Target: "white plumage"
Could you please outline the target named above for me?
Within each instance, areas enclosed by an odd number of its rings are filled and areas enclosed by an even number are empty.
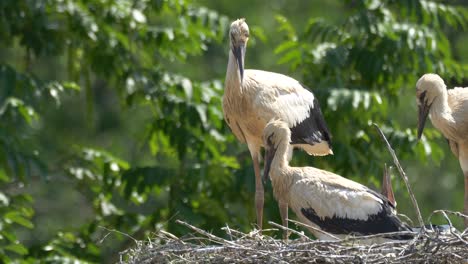
[[[309,116],[311,108],[314,108],[314,95],[310,92],[302,87],[299,82],[285,75],[269,72],[257,70],[246,70],[245,73],[246,76],[244,85],[247,87],[256,87],[260,88],[264,87],[268,87],[271,89],[258,89],[253,102],[255,106],[261,112],[257,113],[264,119],[267,119],[273,116],[281,118],[288,122],[288,126],[292,127],[303,121]],[[281,109],[283,111],[277,111]]]
[[[365,235],[401,231],[410,231],[410,229],[397,218],[394,206],[389,200],[382,195],[360,184],[330,172],[311,167],[290,167],[289,162],[291,155],[291,148],[289,144],[291,133],[286,123],[279,120],[273,120],[266,125],[263,137],[265,148],[265,174],[270,174],[274,195],[279,204],[283,225],[287,226],[287,205],[293,210],[302,223],[330,233],[332,236],[310,229],[315,236],[320,239],[331,239],[335,236],[341,238],[351,234]],[[408,238],[406,237],[390,237],[390,239]]]
[[[369,193],[366,187],[359,185],[355,186],[355,183],[335,174],[322,170],[311,167],[306,167],[302,168],[291,168],[294,176],[298,176],[294,181],[289,191],[289,200],[290,206],[295,212],[305,208],[312,207],[320,217],[337,217],[364,220],[368,219],[369,215],[378,213],[382,208],[383,200],[372,193]],[[332,181],[336,181],[335,185]]]
[[[468,88],[456,88],[448,90],[442,78],[436,74],[425,74],[416,82],[416,92],[418,107],[418,138],[421,137],[428,114],[432,123],[444,136],[447,140],[451,150],[458,159],[464,175],[465,185],[464,208],[464,213],[468,215]],[[468,219],[465,218],[465,227],[468,227]]]
[[[223,101],[223,109],[225,120],[238,140],[247,144],[253,160],[256,183],[256,199],[257,221],[258,227],[262,229],[264,192],[259,163],[260,149],[263,144],[261,137],[265,124],[273,118],[280,118],[286,121],[292,132],[291,144],[302,148],[312,155],[325,155],[332,154],[330,135],[317,99],[297,81],[285,75],[258,70],[244,70],[244,61],[245,51],[249,35],[249,29],[243,18],[232,22],[230,30],[230,49],[225,84],[225,91]]]

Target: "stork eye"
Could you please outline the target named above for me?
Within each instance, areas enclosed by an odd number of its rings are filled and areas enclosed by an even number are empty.
[[[274,133],[273,133],[269,136],[268,136],[267,140],[267,144],[272,145],[273,144],[272,139],[272,138],[274,135]]]
[[[425,103],[426,101],[426,95],[427,91],[425,91],[421,93],[419,99],[420,103]]]

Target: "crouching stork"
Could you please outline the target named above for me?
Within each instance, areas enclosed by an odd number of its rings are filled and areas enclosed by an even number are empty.
[[[260,150],[263,145],[262,136],[263,130],[267,122],[274,118],[280,118],[285,121],[287,126],[291,133],[291,144],[301,148],[311,155],[325,155],[332,154],[331,143],[331,136],[321,111],[319,103],[316,97],[295,79],[276,73],[258,70],[244,70],[244,62],[246,47],[249,37],[249,29],[245,19],[239,19],[231,23],[230,32],[230,43],[229,58],[227,68],[223,101],[224,118],[231,130],[239,141],[247,144],[253,161],[256,187],[255,199],[257,220],[258,226],[261,230],[263,219],[264,189],[261,177],[259,160],[260,156]]]
[[[287,123],[279,120],[274,120],[269,122],[265,128],[263,138],[265,146],[265,164],[264,173],[270,176],[274,195],[278,202],[283,225],[287,227],[288,206],[292,209],[302,223],[315,228],[310,230],[318,239],[329,240],[336,238],[342,238],[351,234],[358,235],[366,235],[404,231],[412,231],[409,226],[400,221],[396,214],[394,200],[390,201],[382,195],[360,184],[330,172],[312,167],[290,167],[289,162],[292,155],[292,150],[289,143],[292,134]],[[412,237],[408,235],[389,235],[387,239],[408,239]],[[322,230],[334,236],[329,235],[316,229]],[[283,236],[287,238],[287,232]],[[388,180],[387,184],[392,185]]]

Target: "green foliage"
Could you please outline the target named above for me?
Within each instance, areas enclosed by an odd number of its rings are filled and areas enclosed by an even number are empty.
[[[14,195],[1,192],[2,210],[1,228],[3,245],[0,255],[4,260],[14,257],[23,258],[29,254],[35,258],[55,262],[61,259],[99,261],[100,250],[96,245],[95,236],[103,232],[97,226],[109,226],[118,230],[150,231],[154,225],[164,223],[181,209],[214,215],[220,226],[228,218],[215,215],[223,209],[199,208],[214,189],[217,196],[222,186],[216,183],[228,184],[230,177],[225,177],[231,168],[238,168],[237,160],[224,154],[226,141],[220,105],[222,85],[219,81],[197,82],[170,71],[164,66],[173,61],[185,61],[190,56],[198,55],[205,51],[209,43],[222,40],[228,20],[207,8],[194,6],[190,1],[45,1],[5,1],[0,4],[1,21],[0,32],[4,46],[21,49],[26,61],[25,74],[9,63],[1,65],[0,78],[3,87],[0,96],[0,115],[2,119],[0,133],[2,190],[9,184],[27,185],[31,176],[49,173],[50,168],[58,169],[62,177],[69,177],[76,188],[85,194],[94,209],[94,219],[80,229],[69,232],[62,232],[45,245],[35,245],[30,252],[18,240],[14,234],[14,225],[21,225],[31,229],[32,199],[25,194]],[[44,121],[40,117],[51,98],[57,107],[61,107],[61,95],[68,89],[84,92],[88,120],[92,120],[95,106],[93,84],[101,80],[118,93],[125,107],[141,107],[149,111],[145,118],[146,130],[141,140],[148,143],[153,156],[176,154],[179,161],[166,164],[162,162],[149,166],[128,163],[103,150],[76,145],[70,149],[60,145],[56,148],[64,153],[54,153],[41,144],[40,135]],[[30,69],[34,60],[47,56],[63,56],[66,67],[65,76],[57,80],[38,79]],[[163,210],[128,213],[128,206],[140,205],[155,197],[166,196],[169,188],[171,205],[160,205],[170,210]],[[196,186],[207,170],[216,172],[219,179],[208,185]],[[190,196],[191,203],[175,198],[182,194],[171,190],[179,187]],[[59,161],[47,160],[51,156],[63,156]],[[190,179],[186,185],[181,177]]]
[[[402,94],[408,94],[405,90],[412,89],[418,78],[425,72],[435,72],[461,81],[467,65],[461,65],[454,60],[449,42],[444,31],[444,27],[465,28],[468,24],[468,18],[466,9],[425,1],[377,1],[354,1],[349,3],[350,15],[336,25],[328,23],[322,19],[310,19],[304,31],[298,34],[285,17],[277,16],[280,30],[287,39],[277,47],[276,52],[281,55],[279,62],[289,64],[292,70],[299,70],[303,76],[304,82],[314,84],[313,89],[326,104],[325,109],[326,118],[335,140],[335,153],[341,153],[332,161],[335,167],[351,175],[366,172],[367,175],[379,175],[386,154],[382,150],[382,144],[376,143],[377,138],[375,132],[369,125],[375,123],[386,125],[385,131],[403,158],[414,156],[421,161],[430,156],[438,162],[444,156],[435,143],[429,143],[433,133],[428,131],[420,144],[416,144],[415,131],[401,131],[400,120],[392,118],[393,110],[400,103],[408,104],[407,100],[401,99]],[[368,171],[363,171],[361,164],[368,164]]]
[[[223,90],[222,75],[213,80],[207,78],[226,66],[227,56],[216,52],[227,49],[226,32],[230,21],[218,12],[186,0],[175,1],[163,0],[108,1],[104,0],[21,0],[0,2],[0,179],[0,261],[30,263],[99,262],[116,262],[117,252],[133,244],[127,235],[141,240],[160,228],[180,235],[187,231],[174,224],[174,219],[184,219],[199,227],[217,232],[225,223],[247,231],[254,220],[253,199],[253,172],[245,146],[240,146],[225,125],[221,108]],[[456,79],[462,78],[466,68],[455,60],[447,31],[467,27],[467,10],[427,1],[353,1],[345,5],[349,14],[336,23],[316,18],[310,19],[302,33],[283,16],[277,16],[279,35],[273,29],[251,24],[252,35],[259,40],[255,48],[284,35],[284,40],[276,49],[280,63],[297,72],[319,98],[334,137],[334,157],[314,159],[314,164],[350,175],[371,175],[366,179],[375,182],[385,156],[382,145],[375,143],[376,136],[369,126],[372,121],[381,124],[402,158],[441,160],[444,154],[434,141],[440,134],[427,128],[422,144],[416,144],[414,130],[405,128],[389,114],[394,108],[410,103],[406,96],[420,74],[433,70]],[[48,186],[51,182],[77,191],[82,199],[66,205],[81,222],[77,227],[62,222],[54,233],[36,240],[40,197],[32,191],[37,184],[58,198],[68,196],[65,191]],[[274,218],[278,213],[272,197],[267,196],[266,219]],[[249,60],[260,57],[249,50]],[[310,164],[303,157],[294,162]],[[91,211],[87,216],[81,210],[86,207]],[[198,78],[189,77],[195,72]]]
[[[15,191],[17,187],[21,187],[29,181],[28,176],[36,174],[44,175],[47,171],[46,163],[40,158],[40,153],[29,129],[38,125],[39,117],[35,109],[40,107],[40,101],[48,102],[52,99],[58,101],[59,96],[65,88],[61,84],[45,83],[27,74],[21,73],[6,65],[0,65],[0,79],[2,83],[2,88],[0,96],[0,182],[1,189],[0,194],[0,212],[2,216],[0,223],[0,260],[7,263],[16,257],[22,258],[28,254],[28,249],[19,242],[15,229],[19,226],[30,229],[34,227],[31,219],[34,214],[32,206],[32,197],[28,194]]]

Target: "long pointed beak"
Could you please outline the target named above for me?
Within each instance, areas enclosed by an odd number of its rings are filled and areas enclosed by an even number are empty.
[[[396,209],[396,202],[392,186],[390,174],[389,169],[385,163],[383,179],[382,184],[382,196],[383,194]]]
[[[269,178],[269,173],[271,168],[271,164],[276,152],[276,148],[272,147],[274,146],[270,146],[266,148],[265,155],[264,171],[263,176],[263,181],[266,182],[270,177]]]
[[[246,50],[245,43],[241,43],[238,45],[233,47],[233,52],[237,62],[241,79],[241,83],[243,81],[244,71],[244,62],[245,52]]]
[[[417,133],[418,139],[420,139],[422,135],[427,118],[429,112],[430,106],[431,105],[428,105],[424,102],[420,102],[422,103],[418,105],[418,126]]]

